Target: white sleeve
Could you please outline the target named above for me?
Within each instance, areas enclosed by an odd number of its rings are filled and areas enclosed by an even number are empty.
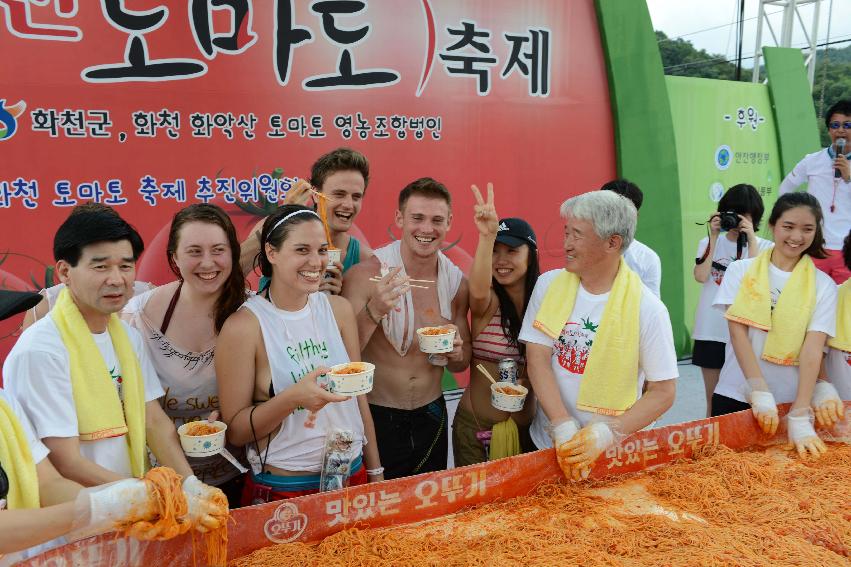
[[[745,271],[746,265],[744,261],[739,260],[732,262],[728,266],[721,284],[717,291],[712,305],[723,312],[732,304],[735,299],[741,281]]]
[[[791,172],[784,178],[779,187],[778,191],[778,195],[782,195],[786,193],[793,192],[801,185],[806,182],[808,177],[806,164],[807,159],[806,157],[798,162]]]
[[[700,241],[698,245],[697,250],[695,254],[695,259],[700,259],[706,253],[707,247],[709,243],[709,237],[703,237]],[[713,259],[707,256],[707,260],[711,261]]]
[[[648,381],[660,381],[677,378],[679,376],[671,322],[667,308],[657,298],[652,301],[643,300],[640,315],[639,360],[639,366]]]
[[[124,322],[125,327],[139,361],[142,374],[145,393],[145,402],[147,402],[158,399],[164,396],[165,394],[147,348],[139,332]]]
[[[6,395],[0,389],[0,396],[8,402],[13,412],[17,418],[23,430],[26,439],[29,446],[33,462],[37,464],[47,457],[49,451],[36,434],[22,407],[13,397]]]
[[[4,369],[7,390],[20,405],[33,427],[38,438],[43,439],[49,437],[75,437],[79,435],[77,415],[73,396],[68,362],[52,353],[31,349],[27,349],[14,354],[8,359]]]
[[[775,245],[773,241],[760,238],[758,238],[758,249],[760,253],[771,248]]]
[[[816,304],[807,331],[822,332],[833,338],[836,332],[836,325],[837,287],[830,277],[821,272],[817,272],[817,285]]]
[[[645,285],[647,285],[657,298],[661,298],[661,287],[662,273],[661,258],[651,249],[652,255],[649,255],[649,264],[646,277]]]
[[[537,344],[544,346],[552,346],[554,342],[552,338],[547,335],[533,326],[538,311],[542,303],[547,290],[554,276],[550,277],[551,271],[539,277],[527,306],[518,340],[528,343]]]

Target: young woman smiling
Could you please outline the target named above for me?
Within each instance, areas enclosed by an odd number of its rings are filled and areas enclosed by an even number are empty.
[[[534,397],[530,391],[520,412],[509,413],[495,408],[491,405],[490,381],[476,368],[481,363],[495,378],[498,374],[498,363],[504,359],[512,359],[517,366],[519,383],[531,389],[525,370],[524,347],[518,340],[525,309],[540,273],[535,235],[531,227],[523,219],[509,218],[500,220],[495,209],[492,184],[488,184],[487,202],[483,199],[478,187],[472,186],[476,201],[474,221],[479,232],[479,240],[469,280],[469,299],[472,318],[472,357],[470,382],[461,399],[453,424],[453,453],[455,466],[464,466],[488,460],[489,454],[479,437],[499,434],[493,432],[494,426],[511,419],[517,427],[521,451],[534,450],[528,431],[535,407]],[[497,452],[493,456],[506,456]]]
[[[773,436],[779,424],[777,403],[792,402],[787,419],[789,439],[801,455],[819,455],[826,449],[813,429],[810,405],[826,340],[835,333],[836,286],[829,276],[815,268],[812,258],[825,258],[821,208],[817,200],[807,193],[791,193],[780,196],[768,220],[775,246],[754,258],[736,261],[730,264],[714,301],[715,306],[726,311],[730,336],[725,360],[712,401],[712,415],[721,415],[750,408],[765,433]]]
[[[245,283],[238,266],[240,251],[235,229],[228,215],[219,207],[209,204],[196,204],[184,208],[175,215],[170,228],[167,252],[169,266],[178,279],[132,299],[124,309],[124,316],[143,336],[165,393],[161,401],[164,411],[179,426],[188,421],[215,418],[218,408],[218,391],[215,373],[214,356],[217,335],[225,321],[246,300]],[[197,477],[204,482],[222,488],[233,507],[238,505],[242,489],[243,478],[239,471],[220,455],[188,459]]]
[[[260,294],[249,298],[241,308],[227,320],[219,338],[216,362],[223,418],[229,425],[228,434],[230,441],[239,446],[247,445],[252,472],[247,479],[243,499],[244,504],[287,498],[318,491],[326,436],[333,428],[352,432],[352,451],[357,457],[349,464],[349,485],[383,480],[372,419],[364,395],[355,399],[328,392],[316,382],[332,365],[360,360],[359,345],[354,313],[347,299],[318,292],[326,270],[328,244],[321,221],[314,211],[299,205],[286,205],[267,218],[262,228],[259,261],[263,275],[271,278],[269,287]]]

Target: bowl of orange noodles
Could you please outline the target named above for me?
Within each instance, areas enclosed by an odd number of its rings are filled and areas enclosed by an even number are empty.
[[[491,384],[491,403],[494,408],[504,411],[511,412],[516,412],[522,409],[529,390],[523,386],[509,382],[497,382]]]
[[[419,343],[420,351],[425,353],[434,354],[447,353],[452,351],[454,347],[454,341],[456,332],[454,328],[434,326],[436,327],[424,327],[416,330]]]
[[[177,429],[182,448],[187,456],[198,457],[209,456],[221,452],[225,445],[225,433],[228,425],[220,421],[213,421],[202,420],[185,423]]]
[[[330,368],[328,375],[328,383],[330,391],[338,394],[352,396],[365,394],[371,391],[373,387],[373,382],[375,365],[367,362],[349,362],[347,363],[335,365]]]

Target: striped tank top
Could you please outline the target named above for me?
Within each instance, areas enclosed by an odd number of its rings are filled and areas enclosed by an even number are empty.
[[[511,345],[502,328],[500,318],[501,314],[499,308],[497,308],[491,319],[483,330],[472,340],[472,353],[475,358],[481,360],[496,362],[504,358],[509,358],[520,361],[521,359],[518,347]]]

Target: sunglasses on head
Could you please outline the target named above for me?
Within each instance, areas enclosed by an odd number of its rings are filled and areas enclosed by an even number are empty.
[[[838,129],[841,127],[847,130],[851,130],[851,121],[840,122],[838,121],[833,121],[829,123],[829,128],[833,130]]]

